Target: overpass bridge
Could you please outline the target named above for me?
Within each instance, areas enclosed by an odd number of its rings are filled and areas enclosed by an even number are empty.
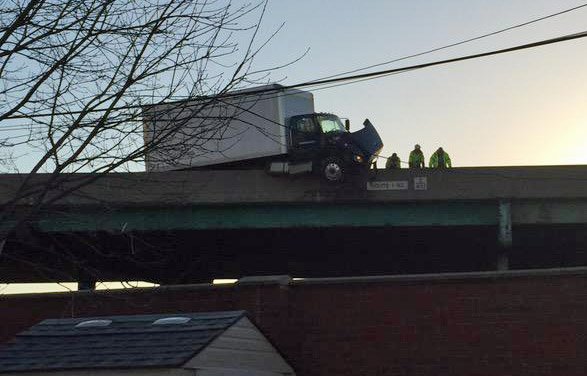
[[[109,174],[45,206],[28,221],[26,226],[9,239],[0,256],[0,283],[89,279],[112,280],[148,280],[161,283],[184,283],[208,280],[213,277],[236,277],[258,274],[288,274],[301,277],[468,271],[586,265],[587,238],[587,166],[537,166],[521,167],[455,168],[448,170],[378,170],[377,174],[357,177],[341,185],[326,184],[313,176],[270,176],[261,171],[182,171],[159,173],[127,173]],[[0,202],[6,203],[14,196],[24,177],[20,175],[2,175],[0,182]],[[61,175],[62,182],[45,197],[48,201],[69,187],[94,175]],[[23,197],[11,218],[4,219],[5,227],[18,218],[19,212],[30,211],[32,202]],[[42,187],[52,177],[38,174],[33,180],[33,186]]]

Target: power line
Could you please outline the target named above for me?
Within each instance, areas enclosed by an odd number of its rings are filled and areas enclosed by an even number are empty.
[[[341,82],[366,78],[383,76],[389,74],[405,72],[405,71],[425,68],[439,65],[443,65],[463,61],[475,59],[528,49],[587,37],[587,31],[577,33],[569,34],[559,37],[539,41],[502,49],[481,53],[462,56],[460,57],[419,64],[403,67],[373,72],[356,75],[333,78],[315,81],[309,81],[292,85],[285,85],[277,89],[263,89],[247,91],[246,93],[228,93],[221,96],[222,98],[246,95],[251,95],[282,91],[293,89],[323,85],[333,83]]]
[[[269,122],[273,123],[285,128],[288,128],[288,126],[267,118],[253,111],[249,108],[244,108],[240,105],[251,103],[257,103],[262,100],[273,99],[279,97],[285,97],[299,94],[291,91],[290,92],[278,93],[272,93],[268,96],[253,98],[240,102],[237,104],[224,101],[219,97],[215,100],[225,105],[228,105],[258,117]],[[410,72],[409,68],[408,70],[400,72],[396,72],[382,75],[378,77],[374,77],[339,83],[311,89],[314,92],[339,87],[385,77],[397,74]],[[0,132],[6,131],[29,130],[36,130],[38,131],[47,129],[47,126],[42,125],[28,126],[27,130],[22,127],[27,127],[26,123],[21,125],[12,125],[11,128],[0,128]],[[131,106],[127,107],[131,109]]]
[[[492,36],[509,31],[552,18],[587,7],[587,2],[580,5],[534,19],[518,24],[492,32],[439,47],[413,54],[360,68],[313,80],[317,85],[324,80],[373,68],[412,58],[421,56],[460,45]],[[71,115],[82,113],[81,112],[71,111],[72,112],[48,114],[28,115],[16,115],[8,119],[29,118],[34,118],[68,114]],[[349,82],[341,84],[337,84],[314,89],[314,91],[323,90],[336,87],[366,81],[380,77],[377,76],[372,77],[368,77],[361,79],[353,80],[349,78]],[[141,106],[125,106],[118,107],[114,110],[123,109],[130,109],[139,107]],[[404,71],[400,70],[392,74],[404,73]],[[94,110],[93,112],[102,112],[106,110]],[[388,75],[386,74],[381,74],[380,78]],[[0,129],[0,131],[8,131],[8,129]]]
[[[485,38],[523,27],[551,18],[555,17],[578,10],[582,8],[587,7],[587,3],[584,4],[534,19],[499,30],[456,42],[417,53],[375,64],[364,67],[351,70],[328,76],[317,79],[318,80],[328,79],[362,71],[377,67],[382,66],[416,57],[418,57],[468,43],[474,41],[480,40]]]
[[[434,66],[443,65],[497,55],[539,47],[583,38],[587,37],[587,31],[577,33],[564,35],[563,36],[520,45],[512,47],[481,53],[468,55],[409,66],[361,74],[321,80],[308,81],[291,85],[281,85],[277,88],[269,88],[243,91],[218,95],[217,98],[229,98],[265,94],[275,94],[289,90],[301,88],[313,87],[336,83],[361,80],[369,78],[379,78],[387,75],[405,72]],[[96,109],[88,111],[70,111],[57,113],[53,113],[22,115],[13,115],[6,118],[9,119],[24,119],[39,118],[58,115],[75,115],[84,112],[92,113],[97,112],[103,112],[107,109]],[[138,109],[146,107],[142,105],[133,105],[131,106],[121,106],[110,110],[116,111],[126,109]],[[193,99],[207,100],[216,98],[208,97],[198,97]]]

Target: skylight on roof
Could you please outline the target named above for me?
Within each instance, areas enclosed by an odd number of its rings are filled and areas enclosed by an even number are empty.
[[[91,320],[83,321],[75,325],[76,328],[80,328],[99,327],[104,327],[109,326],[112,322],[112,320],[106,319],[99,319],[95,320]]]
[[[188,317],[165,317],[167,318],[162,318],[158,319],[151,324],[155,325],[173,325],[184,324],[188,322],[192,318]]]

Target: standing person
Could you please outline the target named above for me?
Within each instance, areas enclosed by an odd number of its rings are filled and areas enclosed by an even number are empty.
[[[442,147],[439,147],[435,153],[431,156],[429,163],[429,167],[432,168],[451,168],[452,166],[450,157],[448,153],[444,151]]]
[[[409,159],[409,167],[412,168],[424,168],[425,166],[425,159],[422,151],[419,144],[416,144],[413,151],[410,152]]]
[[[391,157],[387,158],[386,165],[386,169],[400,169],[401,167],[401,163],[400,159],[397,155],[396,153],[393,153]]]

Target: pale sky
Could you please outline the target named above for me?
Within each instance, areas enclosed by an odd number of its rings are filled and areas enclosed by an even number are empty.
[[[455,166],[587,164],[587,89],[587,72],[584,68],[587,58],[587,38],[513,53],[429,68],[330,89],[314,91],[316,111],[335,113],[351,120],[354,130],[359,129],[364,119],[369,118],[379,131],[385,144],[382,156],[397,152],[403,162],[416,142],[421,145],[427,159],[439,145],[448,151]],[[274,72],[270,78],[283,84],[296,84],[410,55],[482,35],[584,4],[578,0],[379,0],[362,1],[341,0],[270,0],[259,37],[260,43],[285,22],[284,27],[256,58],[254,68],[260,69],[279,66],[292,61],[309,51],[300,61]],[[423,56],[376,68],[376,70],[395,68],[509,47],[587,30],[587,7],[560,16],[484,39]],[[18,160],[19,171],[26,171],[36,162],[34,154]],[[248,34],[236,33],[244,42]],[[15,154],[25,154],[21,147]]]
[[[587,164],[587,75],[587,38],[544,47],[471,61],[429,68],[365,82],[315,92],[316,109],[350,118],[355,130],[366,117],[378,128],[385,144],[383,156],[396,152],[404,162],[415,143],[421,144],[427,158],[440,145],[450,153],[454,166],[570,164]],[[284,21],[286,26],[263,51],[255,63],[259,67],[267,67],[294,59],[310,48],[309,53],[300,62],[274,73],[273,78],[285,78],[283,84],[293,84],[386,61],[481,35],[582,4],[578,1],[512,0],[370,1],[310,0],[283,1],[271,0],[263,28],[267,33]],[[587,7],[579,10],[522,28],[439,52],[377,68],[387,69],[493,50],[587,30]]]

